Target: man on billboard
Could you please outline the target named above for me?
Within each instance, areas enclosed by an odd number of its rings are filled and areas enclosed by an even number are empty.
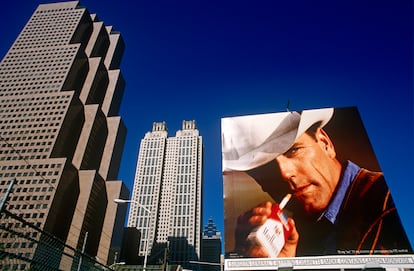
[[[288,235],[285,231],[283,246],[275,255],[271,250],[276,246],[274,236],[265,231],[265,235],[272,243],[268,246],[251,238],[253,232],[266,223],[273,213],[274,202],[266,201],[247,210],[238,217],[235,230],[235,251],[239,257],[288,257],[317,255],[386,254],[412,253],[412,249],[401,223],[391,195],[383,175],[380,171],[370,171],[339,154],[335,144],[325,128],[334,116],[334,108],[299,111],[236,117],[222,119],[222,136],[223,172],[242,171],[250,175],[276,202],[287,194],[292,194],[292,200],[285,206],[290,217],[287,221]],[[359,143],[358,134],[349,133],[355,126],[340,127],[347,132],[336,132],[338,136],[350,135],[348,140],[366,147],[367,143]],[[338,143],[342,152],[347,152],[347,143]],[[366,152],[359,150],[358,158],[365,159]]]

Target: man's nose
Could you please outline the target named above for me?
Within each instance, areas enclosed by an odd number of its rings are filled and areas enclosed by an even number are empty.
[[[281,176],[284,181],[288,182],[289,186],[293,191],[296,187],[295,178],[296,178],[295,174],[294,165],[292,161],[288,158],[283,155],[281,155],[276,158],[277,165],[278,164]]]

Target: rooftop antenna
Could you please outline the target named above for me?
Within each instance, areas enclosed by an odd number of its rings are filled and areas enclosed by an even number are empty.
[[[289,108],[290,104],[290,100],[288,99],[286,107],[286,111],[289,112],[291,112]]]

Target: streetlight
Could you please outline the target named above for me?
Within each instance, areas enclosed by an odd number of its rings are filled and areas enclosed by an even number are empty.
[[[122,204],[131,203],[137,204],[138,206],[144,210],[149,214],[149,218],[147,224],[147,230],[145,246],[144,251],[145,249],[144,262],[143,269],[144,271],[146,270],[147,262],[148,251],[149,243],[149,233],[150,223],[152,215],[152,211],[137,201],[133,200],[118,199],[114,199],[113,201],[118,204]]]

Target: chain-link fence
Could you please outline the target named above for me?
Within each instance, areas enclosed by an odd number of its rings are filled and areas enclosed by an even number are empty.
[[[93,258],[67,245],[57,238],[43,231],[35,225],[27,222],[20,216],[14,214],[3,208],[0,214],[0,270],[34,270],[38,271],[61,270],[111,270],[110,268],[98,262]]]

